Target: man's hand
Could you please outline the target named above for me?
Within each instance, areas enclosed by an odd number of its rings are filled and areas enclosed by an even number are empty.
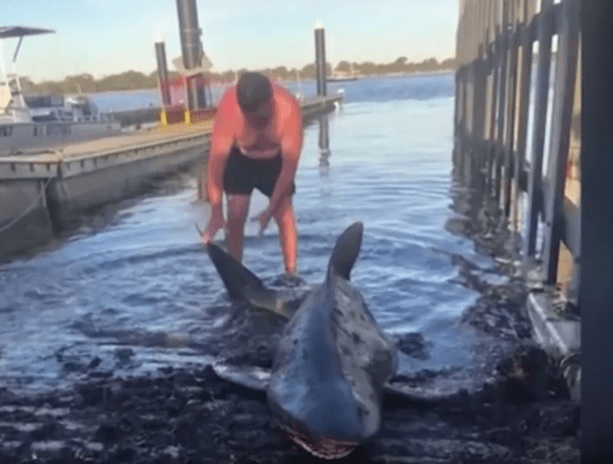
[[[207,227],[205,231],[202,235],[202,239],[205,243],[209,243],[215,236],[220,229],[226,229],[226,222],[224,218],[222,209],[221,205],[212,208],[211,212],[211,216]]]
[[[271,211],[269,206],[261,213],[259,217],[260,227],[260,234],[262,234],[264,230],[265,230],[272,216],[272,215]]]

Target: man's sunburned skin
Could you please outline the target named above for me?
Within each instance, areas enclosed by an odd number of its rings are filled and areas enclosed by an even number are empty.
[[[269,206],[259,217],[261,231],[265,230],[269,221],[274,218],[279,227],[282,252],[286,273],[295,274],[297,270],[297,243],[295,219],[291,203],[291,198],[298,163],[303,143],[302,112],[299,102],[288,90],[274,82],[270,82],[271,93],[270,100],[259,104],[256,110],[243,112],[238,102],[237,86],[234,86],[226,91],[218,105],[211,140],[205,185],[206,196],[212,207],[211,218],[202,238],[208,243],[223,226],[228,232],[228,249],[235,258],[240,260],[242,255],[243,232],[241,222],[246,207],[244,196],[239,193],[230,193],[228,199],[234,207],[227,212],[232,221],[226,222],[221,207],[224,185],[224,171],[233,147],[237,147],[239,152],[244,156],[254,160],[268,160],[281,157],[281,168],[272,191],[269,195]]]
[[[233,109],[227,112],[228,116],[228,127],[239,128],[234,135],[234,142],[243,155],[255,159],[263,159],[272,158],[278,154],[282,148],[280,142],[282,136],[283,126],[292,116],[292,109],[291,100],[293,96],[285,89],[271,82],[272,90],[272,113],[269,120],[264,128],[255,128],[250,125],[238,105],[235,88],[227,92],[220,104],[220,110],[225,111],[227,106]]]

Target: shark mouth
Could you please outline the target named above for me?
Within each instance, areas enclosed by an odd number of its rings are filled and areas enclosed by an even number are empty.
[[[305,450],[316,457],[329,460],[344,458],[350,454],[359,443],[342,441],[320,437],[314,437],[296,428],[283,424],[281,427],[292,441]]]

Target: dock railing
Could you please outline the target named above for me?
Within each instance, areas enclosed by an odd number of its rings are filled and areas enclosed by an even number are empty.
[[[537,278],[545,285],[561,284],[570,298],[576,298],[580,252],[580,210],[578,163],[580,152],[580,80],[579,51],[580,29],[579,0],[461,0],[457,37],[457,59],[460,64],[455,77],[456,94],[453,165],[456,176],[463,181],[484,189],[498,200],[501,209],[510,226],[522,235],[524,269],[536,269]]]

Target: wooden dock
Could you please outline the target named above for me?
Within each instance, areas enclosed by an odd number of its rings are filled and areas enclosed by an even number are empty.
[[[0,262],[3,256],[48,239],[56,231],[64,228],[81,212],[90,208],[129,197],[142,191],[150,185],[151,178],[205,164],[212,124],[210,120],[192,124],[177,124],[133,131],[116,136],[48,148],[45,152],[0,156],[0,196],[2,203],[0,210]],[[339,95],[332,97],[312,97],[301,102],[305,123],[321,114],[332,111],[343,97]]]
[[[456,74],[456,98],[454,136],[454,172],[461,181],[484,191],[498,201],[503,221],[520,236],[523,243],[521,254],[525,275],[531,288],[528,305],[537,340],[565,357],[579,352],[581,344],[579,313],[568,308],[578,308],[579,270],[581,251],[581,200],[578,194],[581,183],[579,165],[581,146],[579,121],[581,69],[579,58],[580,25],[580,0],[541,0],[462,0],[457,36],[457,58],[460,64]],[[553,313],[554,301],[561,302],[566,311]],[[553,38],[557,39],[557,50],[552,50]],[[574,394],[579,395],[580,390],[576,384]],[[542,243],[538,239],[540,230]]]

